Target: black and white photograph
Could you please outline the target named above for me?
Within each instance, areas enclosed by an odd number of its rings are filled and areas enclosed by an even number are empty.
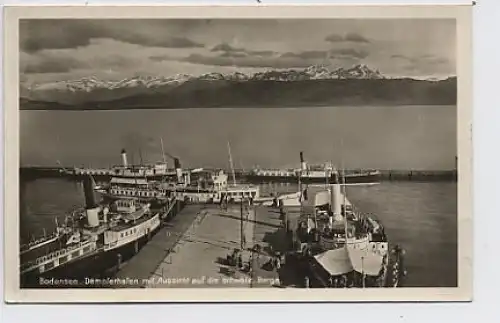
[[[459,230],[460,219],[471,219],[467,181],[471,180],[465,124],[460,115],[468,116],[469,101],[460,99],[469,88],[459,85],[469,67],[467,47],[468,11],[450,7],[398,16],[384,9],[362,16],[352,7],[347,15],[305,15],[282,15],[276,8],[273,16],[227,13],[186,15],[158,14],[150,17],[123,15],[70,15],[16,15],[11,51],[17,52],[16,79],[8,85],[15,94],[11,115],[16,114],[18,141],[16,164],[6,162],[6,171],[15,177],[17,210],[5,215],[15,219],[5,223],[6,245],[14,260],[6,264],[18,290],[36,292],[39,298],[62,290],[128,293],[151,291],[158,300],[170,300],[177,291],[199,297],[196,293],[227,292],[260,290],[262,297],[319,291],[316,300],[342,300],[346,289],[369,290],[370,299],[404,292],[434,290],[443,300],[452,299],[454,291],[469,299],[470,268],[462,269],[462,246],[472,243],[468,229]]]

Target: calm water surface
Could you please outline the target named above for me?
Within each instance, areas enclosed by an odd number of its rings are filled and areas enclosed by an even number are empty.
[[[407,250],[406,263],[409,275],[406,281],[406,286],[421,287],[454,287],[457,283],[457,183],[439,183],[387,182],[379,185],[349,187],[347,196],[361,211],[374,213],[383,223],[392,244],[401,244]],[[55,227],[55,217],[62,223],[65,213],[78,206],[83,206],[84,200],[81,184],[59,179],[41,179],[30,182],[21,182],[21,240],[27,240],[32,234],[41,235],[44,227],[48,230]],[[278,190],[295,190],[292,185]]]
[[[190,167],[228,167],[227,141],[230,141],[235,166],[247,168],[257,164],[264,167],[298,167],[298,151],[304,151],[307,160],[314,163],[329,161],[346,168],[360,168],[440,170],[454,169],[456,152],[456,106],[408,106],[404,107],[359,107],[287,108],[272,109],[260,108],[164,110],[92,111],[77,112],[65,111],[20,111],[20,149],[21,165],[54,166],[58,160],[65,165],[104,167],[120,162],[120,149],[126,148],[132,161],[138,162],[141,154],[144,162],[154,162],[161,159],[160,137],[168,153],[180,157],[184,165]],[[397,182],[371,186],[348,188],[349,198],[361,211],[375,213],[383,222],[392,243],[401,243],[408,252],[407,263],[409,274],[407,286],[457,286],[457,183],[423,183]],[[41,179],[21,184],[21,239],[28,239],[32,234],[39,235],[44,227],[48,230],[55,227],[54,218],[63,221],[65,213],[83,204],[84,198],[80,184],[59,179]]]
[[[180,157],[185,166],[224,167],[228,165],[227,141],[230,141],[235,167],[248,168],[257,164],[263,167],[296,167],[298,163],[298,152],[304,150],[307,161],[317,163],[331,161],[338,165],[342,163],[348,168],[416,169],[448,170],[454,168],[457,149],[456,138],[456,106],[407,106],[397,107],[252,108],[220,109],[93,111],[20,111],[20,153],[22,165],[54,166],[58,160],[65,165],[104,167],[121,162],[119,151],[125,147],[129,152],[129,158],[139,162],[139,151],[144,161],[155,162],[161,159],[160,137],[163,139],[165,150],[171,154]]]

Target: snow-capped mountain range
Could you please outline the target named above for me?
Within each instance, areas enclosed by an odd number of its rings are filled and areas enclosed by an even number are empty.
[[[225,74],[219,73],[209,73],[197,76],[184,74],[169,76],[137,76],[117,81],[101,80],[95,77],[87,77],[77,80],[53,82],[37,84],[20,83],[20,95],[23,109],[122,109],[138,107],[163,108],[177,108],[199,106],[246,106],[259,105],[263,106],[278,105],[294,106],[298,105],[355,104],[454,104],[456,97],[456,78],[436,80],[428,78],[388,77],[364,65],[356,65],[349,68],[338,68],[332,70],[325,66],[315,65],[302,69],[272,70],[250,74],[238,72]],[[371,82],[359,82],[359,80],[368,80]],[[265,92],[265,96],[260,95]]]
[[[213,73],[209,73],[198,76],[193,76],[185,74],[180,74],[168,77],[162,76],[137,76],[117,81],[110,81],[100,80],[94,77],[87,77],[76,80],[62,81],[39,84],[33,84],[29,86],[23,86],[27,91],[67,90],[73,92],[90,92],[97,89],[107,89],[109,90],[140,87],[145,88],[154,88],[179,85],[191,80],[196,80],[215,81],[219,80],[232,81],[250,81],[254,80],[265,81],[295,81],[310,80],[333,79],[384,79],[385,77],[377,70],[373,70],[365,65],[356,65],[349,68],[338,68],[330,71],[326,66],[314,65],[301,70],[294,69],[284,70],[273,70],[251,74],[245,74],[240,72],[236,72],[231,74]]]

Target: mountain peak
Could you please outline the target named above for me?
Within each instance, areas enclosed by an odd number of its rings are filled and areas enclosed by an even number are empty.
[[[92,75],[75,80],[71,80],[36,84],[21,83],[20,88],[23,97],[33,100],[44,101],[59,101],[67,103],[87,101],[105,101],[119,99],[140,94],[150,94],[156,92],[166,93],[186,83],[191,83],[200,81],[210,83],[221,82],[240,83],[252,81],[292,82],[318,80],[349,80],[353,79],[366,80],[388,79],[377,69],[372,69],[366,64],[355,64],[350,67],[336,67],[329,65],[318,64],[302,68],[286,69],[275,69],[249,74],[238,71],[233,71],[229,73],[211,72],[196,76],[187,74],[178,74],[170,76],[146,75],[135,74],[131,77],[118,80],[101,80]],[[427,81],[435,81],[433,78]]]

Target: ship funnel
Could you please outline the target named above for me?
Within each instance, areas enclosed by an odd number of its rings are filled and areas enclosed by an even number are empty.
[[[122,159],[122,163],[124,167],[128,167],[127,154],[125,149],[122,149],[121,153]]]
[[[183,174],[181,164],[179,158],[174,158],[174,165],[178,180],[178,182],[183,182]]]
[[[95,184],[93,178],[89,175],[84,178],[83,182],[85,199],[86,205],[85,204],[88,227],[95,227],[99,225],[99,208],[97,204],[94,190]]]
[[[86,205],[84,206],[88,209],[94,208],[97,206],[95,194],[94,189],[94,183],[93,178],[89,175],[83,179],[83,183],[85,199]]]
[[[340,184],[336,183],[331,186],[331,191],[330,189],[331,197],[331,214],[332,212],[331,222],[336,221],[340,221],[343,219],[342,214],[342,196],[340,186]]]
[[[300,154],[301,170],[303,171],[307,170],[307,165],[304,159],[303,153],[301,150]]]

